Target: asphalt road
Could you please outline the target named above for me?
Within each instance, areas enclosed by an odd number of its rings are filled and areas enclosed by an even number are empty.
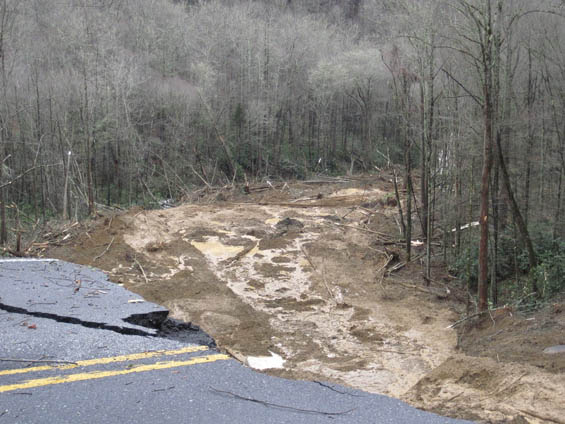
[[[0,260],[0,423],[197,423],[201,424],[242,423],[356,423],[466,423],[420,411],[398,400],[327,383],[284,380],[256,372],[216,350],[213,340],[195,326],[166,321],[167,311],[108,281],[105,275],[97,270],[60,261]]]

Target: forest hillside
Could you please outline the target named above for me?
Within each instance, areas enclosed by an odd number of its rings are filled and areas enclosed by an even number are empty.
[[[36,227],[51,219],[81,219],[106,206],[156,205],[164,199],[182,199],[201,187],[246,184],[254,181],[304,179],[316,174],[375,173],[394,168],[399,226],[409,260],[413,238],[427,242],[427,274],[429,278],[434,243],[440,243],[443,260],[478,294],[478,310],[500,302],[497,282],[512,279],[511,295],[547,299],[563,290],[565,221],[563,207],[565,167],[565,4],[556,0],[394,0],[280,0],[274,1],[66,0],[51,2],[36,0],[0,0],[0,241],[18,254],[25,250],[19,239],[27,227]]]

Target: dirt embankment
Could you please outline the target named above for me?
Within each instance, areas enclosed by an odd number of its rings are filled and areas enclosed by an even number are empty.
[[[285,377],[333,381],[369,391],[398,397],[422,408],[453,416],[495,422],[565,422],[565,410],[561,401],[565,396],[565,354],[543,354],[543,348],[564,343],[565,314],[559,306],[527,319],[511,313],[471,321],[458,333],[447,327],[459,318],[464,308],[457,300],[463,297],[440,265],[434,267],[433,284],[426,287],[418,260],[403,267],[401,247],[393,242],[399,238],[393,189],[388,176],[290,184],[277,187],[254,187],[249,195],[229,193],[166,210],[148,211],[136,210],[99,220],[91,230],[50,248],[43,254],[105,269],[113,279],[149,300],[169,307],[173,317],[198,324],[216,339],[220,347],[244,362],[255,356],[279,355],[285,360],[283,368],[267,371]]]

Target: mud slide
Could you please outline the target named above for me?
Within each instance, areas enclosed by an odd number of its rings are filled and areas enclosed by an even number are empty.
[[[452,416],[498,422],[565,422],[561,401],[565,395],[564,374],[547,372],[535,366],[500,362],[491,358],[467,356],[457,349],[457,333],[447,327],[460,317],[461,307],[446,285],[445,273],[441,267],[434,268],[435,285],[425,287],[418,261],[403,267],[396,266],[402,259],[401,246],[393,244],[399,233],[390,180],[373,178],[344,180],[337,183],[307,185],[297,184],[232,198],[227,202],[188,204],[166,210],[152,211],[133,210],[100,223],[95,230],[68,245],[50,250],[47,254],[100,267],[116,281],[149,300],[167,306],[173,318],[197,324],[214,337],[219,347],[251,366],[285,377],[330,381],[407,400],[414,405]]]

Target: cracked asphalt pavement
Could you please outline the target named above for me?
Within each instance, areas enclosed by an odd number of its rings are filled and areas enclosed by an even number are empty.
[[[217,350],[214,341],[195,325],[168,320],[168,310],[149,302],[113,283],[99,270],[55,260],[0,260],[0,423],[204,423],[357,423],[467,423],[418,410],[398,400],[322,382],[291,381],[258,373]]]

